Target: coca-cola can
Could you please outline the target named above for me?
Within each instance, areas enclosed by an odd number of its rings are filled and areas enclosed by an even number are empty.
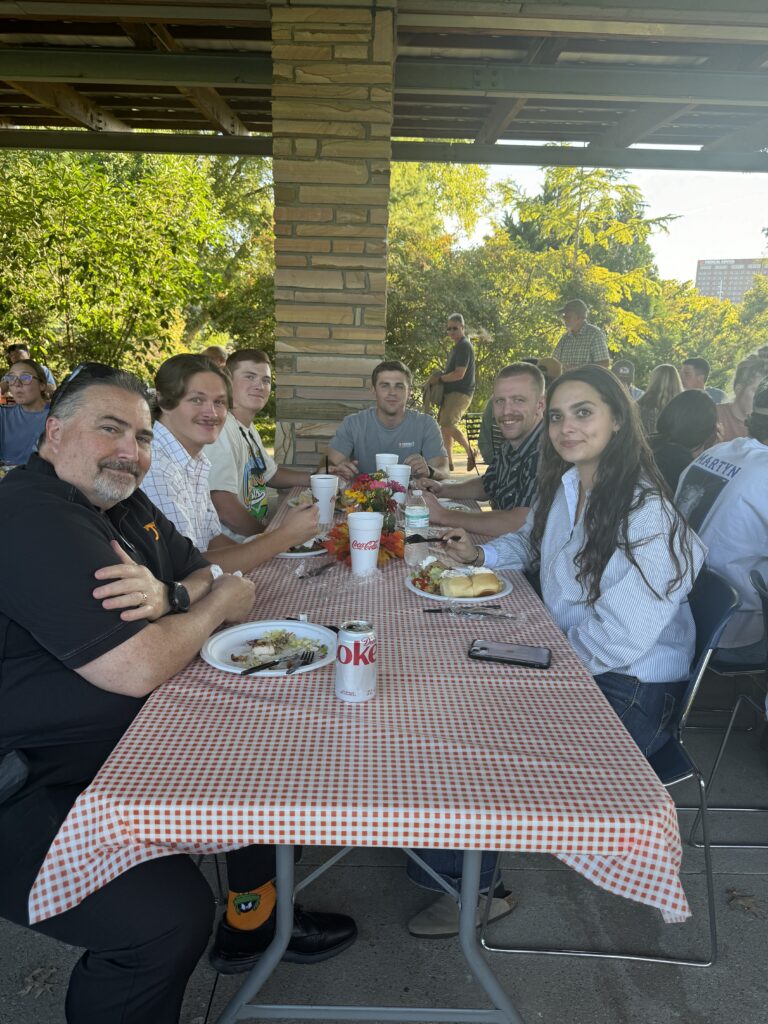
[[[351,620],[342,624],[338,633],[336,653],[335,692],[338,698],[348,702],[365,702],[376,695],[377,661],[377,640],[375,631],[371,623],[361,620]]]

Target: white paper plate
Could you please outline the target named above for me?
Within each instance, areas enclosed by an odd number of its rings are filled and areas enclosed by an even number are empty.
[[[311,623],[299,622],[291,620],[269,620],[245,623],[229,628],[210,637],[200,652],[203,659],[212,666],[226,672],[240,674],[243,670],[242,666],[234,664],[229,657],[233,654],[241,652],[249,640],[255,639],[272,630],[281,629],[289,630],[299,638],[307,638],[321,643],[327,646],[327,654],[308,665],[295,669],[295,674],[311,671],[334,661],[336,653],[336,634],[328,628]],[[284,667],[253,672],[254,676],[273,677],[286,675]]]
[[[307,550],[303,552],[299,552],[287,551],[278,553],[275,557],[282,558],[297,559],[322,555],[331,555],[324,547],[318,550]]]
[[[419,596],[428,599],[442,602],[446,602],[450,601],[459,604],[475,604],[493,601],[504,597],[512,592],[513,586],[511,581],[496,573],[503,585],[501,590],[494,594],[477,597],[466,597],[458,598],[445,596],[439,593],[434,594],[423,591],[414,585],[409,577],[405,577],[405,585],[407,589]]]

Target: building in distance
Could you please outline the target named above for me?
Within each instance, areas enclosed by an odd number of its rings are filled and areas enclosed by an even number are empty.
[[[745,293],[752,288],[754,276],[768,275],[768,260],[759,258],[743,259],[698,260],[695,285],[702,295],[725,299],[738,303],[742,301]]]

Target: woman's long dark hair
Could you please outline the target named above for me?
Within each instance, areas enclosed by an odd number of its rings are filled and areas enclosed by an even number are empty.
[[[665,442],[677,443],[692,452],[715,443],[717,436],[717,407],[710,397],[704,390],[686,390],[674,397],[662,410],[657,420],[656,435],[652,440],[652,447]]]
[[[593,606],[599,597],[602,575],[613,553],[619,548],[639,572],[645,583],[658,598],[662,597],[651,585],[637,561],[628,537],[630,516],[652,496],[661,497],[668,524],[667,543],[675,573],[666,590],[666,597],[679,587],[688,576],[693,583],[691,545],[687,525],[671,502],[667,486],[656,468],[651,451],[644,437],[636,405],[612,373],[597,365],[587,365],[565,373],[549,386],[546,398],[545,424],[549,423],[549,411],[554,396],[561,386],[569,382],[582,382],[593,388],[608,406],[618,428],[603,451],[584,513],[585,542],[575,559],[578,581],[587,593],[587,603]],[[547,519],[564,474],[572,466],[558,455],[545,428],[540,458],[536,511],[531,539],[535,551],[540,552]]]

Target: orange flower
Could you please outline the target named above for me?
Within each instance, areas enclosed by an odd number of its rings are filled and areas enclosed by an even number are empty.
[[[351,558],[348,527],[347,523],[339,523],[332,529],[323,541],[325,548],[340,561],[351,564]],[[404,558],[404,533],[400,531],[382,532],[377,565],[381,567],[394,558]]]

